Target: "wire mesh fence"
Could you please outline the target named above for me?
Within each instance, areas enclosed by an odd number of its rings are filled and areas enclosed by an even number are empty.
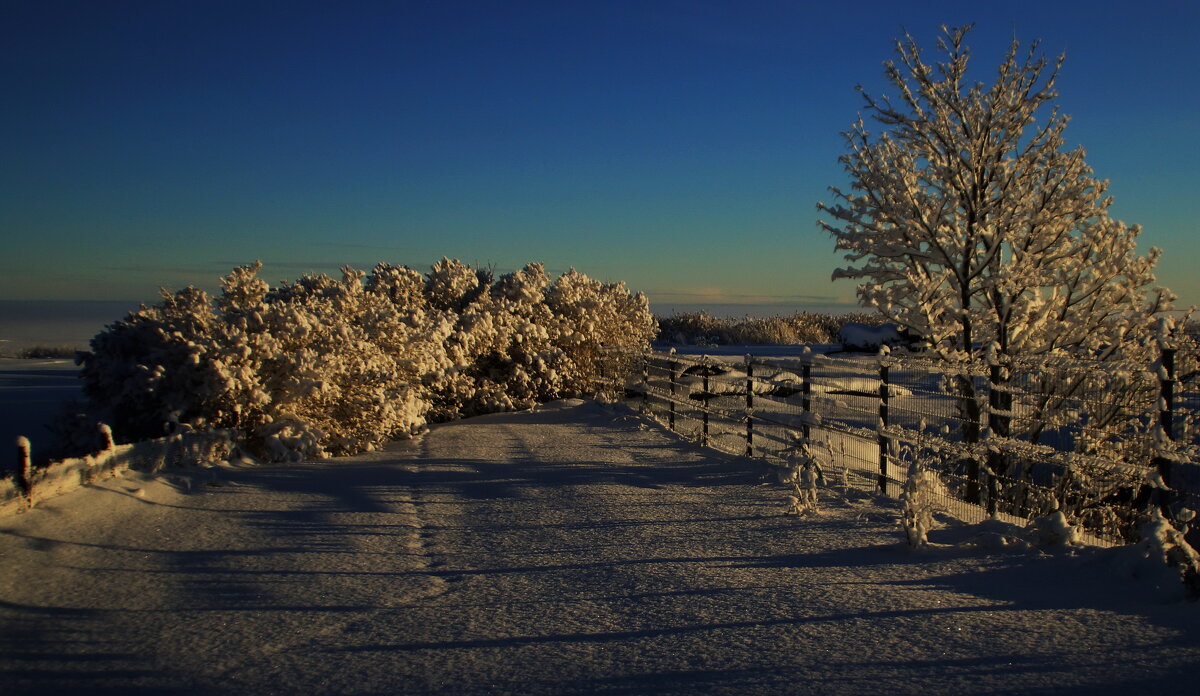
[[[945,489],[943,508],[968,522],[996,516],[1018,522],[1061,509],[1092,536],[1108,544],[1135,540],[1138,521],[1150,506],[1159,506],[1169,518],[1184,520],[1200,506],[1200,477],[1195,459],[1200,388],[1195,374],[1196,356],[1170,353],[1137,370],[1075,361],[954,366],[915,356],[842,355],[837,357],[809,353],[796,358],[699,357],[657,352],[624,355],[629,403],[683,437],[728,453],[753,456],[782,465],[802,446],[817,460],[825,477],[897,496],[912,466],[936,471]]]

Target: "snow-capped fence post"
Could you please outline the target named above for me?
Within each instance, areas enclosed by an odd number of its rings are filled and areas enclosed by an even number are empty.
[[[751,355],[747,354],[745,357],[746,377],[746,438],[747,442],[746,457],[753,457],[753,407],[754,403],[753,398],[754,393],[753,376],[753,360]]]
[[[670,376],[670,395],[668,417],[669,430],[675,431],[676,406],[675,399],[676,401],[678,372],[680,365],[677,361],[672,360],[667,363]]]
[[[803,415],[802,418],[802,434],[806,442],[810,440],[810,429],[811,393],[811,372],[812,364],[810,360],[806,360],[802,363],[801,406]]]
[[[706,369],[703,374],[702,393],[706,397],[700,401],[702,414],[702,426],[701,445],[707,447],[709,443],[709,416],[708,407],[709,405],[708,396],[711,395],[709,370]]]
[[[1166,441],[1161,444],[1166,446],[1175,440],[1174,419],[1175,350],[1160,343],[1160,367],[1158,375],[1160,385],[1159,420],[1162,436]],[[1172,457],[1160,455],[1154,457],[1154,461],[1165,490],[1156,490],[1159,504],[1165,511],[1170,503],[1171,471]]]
[[[880,401],[878,415],[879,472],[878,481],[880,493],[887,494],[887,486],[889,441],[885,434],[888,423],[888,395],[889,369],[886,362],[881,361],[879,370],[880,380],[879,393]]]
[[[649,380],[649,370],[650,356],[644,353],[642,361],[641,378],[641,402],[640,413],[645,414],[648,409],[648,404],[649,388],[648,384]]]
[[[1005,367],[994,360],[990,366],[989,387],[989,409],[988,420],[989,436],[996,439],[1008,438],[1011,431],[1012,396],[1005,386],[1008,380],[1008,373]],[[1004,445],[999,442],[992,442],[987,455],[988,479],[987,488],[988,492],[987,509],[989,515],[997,513],[998,485],[998,477],[1007,470],[1007,457],[1003,450]]]
[[[32,465],[30,441],[25,436],[21,436],[16,439],[16,443],[18,456],[18,476],[21,489],[25,496],[28,503],[32,505],[33,499]]]
[[[954,377],[958,388],[958,404],[962,421],[963,442],[968,445],[975,445],[980,441],[981,425],[981,409],[976,397],[976,386],[970,372],[965,370]],[[972,447],[966,463],[967,480],[966,491],[966,500],[977,505],[983,504],[980,483],[980,460]]]
[[[1162,369],[1159,373],[1160,393],[1161,398],[1159,419],[1164,436],[1171,441],[1175,441],[1174,424],[1174,399],[1175,369],[1175,361],[1176,349],[1163,347],[1160,349]]]

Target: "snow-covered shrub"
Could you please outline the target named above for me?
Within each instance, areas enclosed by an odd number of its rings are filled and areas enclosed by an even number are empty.
[[[1033,518],[1027,526],[1026,531],[1030,543],[1040,548],[1055,548],[1076,545],[1080,540],[1080,531],[1078,527],[1070,524],[1065,514],[1060,509],[1045,515]]]
[[[910,464],[902,495],[903,508],[902,522],[909,545],[915,548],[925,548],[928,544],[928,532],[935,528],[934,514],[940,509],[940,500],[946,496],[946,491],[937,473],[922,466],[915,461]]]
[[[647,298],[641,293],[631,294],[623,283],[602,283],[572,269],[558,278],[546,291],[546,305],[558,320],[554,326],[558,333],[551,338],[562,354],[562,361],[555,367],[561,375],[563,395],[578,395],[588,392],[600,377],[601,367],[613,360],[612,350],[620,348],[647,346],[657,331],[657,323],[650,311]]]
[[[461,314],[474,302],[486,293],[491,283],[491,273],[485,269],[475,269],[457,260],[452,260],[444,257],[431,268],[426,281],[426,298],[433,308]]]
[[[809,515],[818,514],[818,485],[823,482],[823,474],[821,466],[813,452],[809,442],[796,432],[789,432],[791,446],[787,458],[787,465],[782,471],[781,481],[792,486],[792,494],[788,496],[789,506],[787,510],[788,514]]]
[[[487,292],[465,306],[446,345],[452,367],[436,378],[432,386],[435,399],[433,419],[525,408],[547,400],[592,393],[601,365],[614,361],[610,351],[619,347],[646,347],[656,328],[645,296],[631,293],[621,284],[602,284],[573,269],[552,281],[541,264],[535,263],[499,278]],[[459,270],[459,279],[467,275]],[[436,287],[431,275],[430,287]]]
[[[248,424],[273,453],[288,449],[304,456],[323,456],[370,450],[388,440],[414,434],[424,426],[428,404],[424,396],[423,377],[443,366],[443,340],[450,323],[440,316],[429,317],[415,307],[399,308],[387,296],[364,289],[361,272],[344,269],[341,282],[323,275],[306,276],[295,283],[285,284],[267,296],[264,307],[249,319],[247,340],[259,340],[266,349],[257,369],[257,390],[245,403],[256,420]]]
[[[151,307],[143,306],[97,335],[91,340],[91,352],[81,356],[83,391],[93,404],[101,406],[104,419],[126,440],[148,439],[166,434],[173,423],[186,422],[202,423],[221,410],[221,393],[210,356],[214,348],[213,334],[217,320],[210,298],[200,289],[188,287],[174,293],[163,291],[161,303]],[[89,438],[94,431],[94,423],[87,426]]]
[[[442,420],[467,415],[526,408],[559,395],[559,376],[549,367],[557,356],[551,339],[557,321],[544,302],[544,292],[551,282],[541,264],[529,264],[523,269],[503,276],[484,294],[465,304],[446,343],[451,368],[435,378],[432,386],[435,397],[434,419]],[[431,274],[430,288],[436,287]]]
[[[1180,580],[1192,598],[1200,597],[1200,554],[1184,539],[1184,533],[1174,527],[1162,514],[1158,507],[1153,507],[1146,522],[1142,527],[1140,548],[1146,559],[1159,562],[1178,571]]]
[[[541,401],[584,393],[605,349],[621,345],[646,346],[654,329],[645,298],[616,285],[602,285],[573,270],[552,283],[541,264],[532,264],[493,283],[490,272],[442,258],[426,277],[408,268],[379,264],[370,275],[345,267],[340,280],[316,273],[272,288],[258,277],[260,262],[235,269],[222,280],[222,293],[213,300],[195,287],[164,295],[159,305],[141,308],[95,337],[81,371],[94,416],[111,423],[122,440],[153,438],[180,429],[235,428],[255,452],[277,461],[368,451],[388,440],[420,433],[428,421],[527,407]]]
[[[134,440],[162,435],[184,424],[192,428],[231,427],[240,430],[259,453],[277,460],[366,451],[388,440],[418,432],[424,425],[428,407],[423,384],[426,375],[445,367],[444,340],[451,324],[446,316],[397,303],[413,297],[400,291],[404,274],[386,266],[378,269],[381,277],[364,288],[363,273],[346,268],[340,281],[321,275],[310,275],[272,290],[257,276],[261,263],[236,269],[223,279],[221,295],[214,301],[193,287],[165,296],[161,304],[137,311],[92,339],[92,352],[84,357],[85,390],[123,439]]]

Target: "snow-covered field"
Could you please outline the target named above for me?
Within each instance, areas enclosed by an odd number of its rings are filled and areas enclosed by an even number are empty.
[[[366,455],[294,466],[229,466],[116,480],[55,499],[28,513],[0,521],[0,671],[5,693],[117,692],[192,693],[640,693],[813,694],[1050,693],[1124,694],[1185,692],[1200,665],[1200,606],[1169,599],[1129,576],[1119,550],[1042,553],[965,546],[918,554],[902,545],[895,504],[832,488],[821,491],[821,515],[803,518],[783,515],[785,490],[759,482],[754,463],[695,448],[658,428],[588,402],[558,402],[532,412],[489,416],[438,426],[423,438]],[[945,544],[978,531],[958,525],[932,538]]]

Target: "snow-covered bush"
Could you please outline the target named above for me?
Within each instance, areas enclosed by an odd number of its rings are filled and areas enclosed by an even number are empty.
[[[1185,540],[1183,532],[1173,526],[1162,514],[1158,508],[1154,506],[1141,530],[1142,539],[1140,549],[1147,560],[1155,561],[1178,571],[1180,580],[1192,598],[1200,597],[1200,554]]]
[[[1070,546],[1080,543],[1080,531],[1078,527],[1071,524],[1064,513],[1060,509],[1045,515],[1033,518],[1025,530],[1031,544],[1040,548],[1056,548]]]
[[[788,496],[789,503],[788,514],[813,515],[818,513],[818,485],[824,481],[822,469],[808,442],[799,433],[789,432],[791,447],[787,459],[787,466],[783,470],[782,482],[792,485],[792,494]]]
[[[937,473],[922,466],[914,461],[909,468],[902,495],[903,508],[902,522],[909,545],[915,548],[925,548],[928,544],[928,532],[934,529],[935,522],[934,515],[940,508],[940,499],[946,497],[946,491]]]
[[[589,392],[600,378],[602,366],[614,363],[613,349],[647,346],[656,333],[657,323],[650,311],[648,299],[641,293],[631,294],[623,283],[602,283],[571,269],[562,275],[547,289],[545,303],[558,320],[555,326],[559,331],[552,339],[561,352],[562,360],[556,368],[561,374],[563,395],[577,395]]]
[[[223,279],[221,295],[213,299],[194,287],[166,294],[158,305],[139,309],[95,337],[81,371],[94,416],[111,423],[122,440],[148,439],[179,429],[236,428],[254,451],[276,461],[354,453],[375,448],[386,441],[419,433],[428,421],[527,407],[540,401],[585,393],[607,348],[646,345],[654,331],[645,296],[631,294],[620,285],[602,285],[572,270],[552,283],[541,264],[532,264],[493,283],[491,273],[443,258],[426,277],[408,268],[379,264],[370,275],[345,267],[340,280],[318,273],[272,288],[258,277],[260,262],[235,269]]]
[[[463,309],[446,344],[451,367],[435,378],[431,385],[435,396],[434,419],[443,420],[468,415],[525,408],[559,396],[562,377],[552,368],[558,356],[552,338],[558,331],[556,318],[545,302],[545,292],[551,281],[541,264],[530,264],[520,270],[503,276],[484,294],[475,295],[470,302],[460,303]],[[438,287],[431,273],[429,288]]]
[[[163,292],[161,303],[151,307],[142,307],[91,339],[91,352],[81,356],[84,393],[94,405],[100,406],[103,417],[124,440],[135,440],[157,437],[167,433],[173,423],[188,422],[202,424],[221,411],[223,394],[213,366],[214,333],[218,319],[209,296],[200,289],[189,287],[174,293]],[[88,426],[89,437],[96,428]]]

